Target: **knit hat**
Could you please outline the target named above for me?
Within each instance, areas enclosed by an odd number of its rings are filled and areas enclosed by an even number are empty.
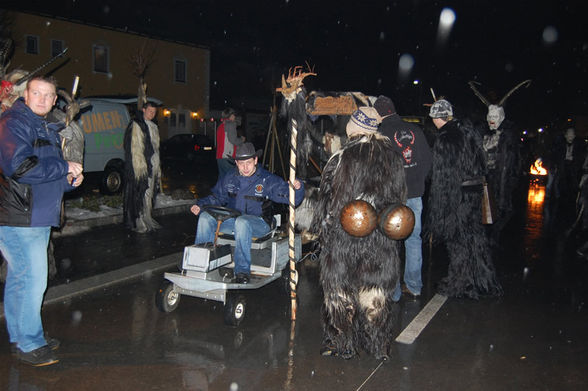
[[[391,99],[385,96],[381,95],[375,100],[373,106],[377,111],[380,116],[383,117],[390,115],[395,114],[396,112],[395,106]]]
[[[376,132],[378,128],[378,124],[382,121],[376,109],[372,107],[365,106],[357,109],[352,115],[350,119],[347,124],[346,129],[347,136],[350,137],[358,133],[372,132]]]
[[[444,118],[453,116],[453,112],[452,105],[447,100],[441,99],[434,102],[431,106],[429,116],[432,118]]]

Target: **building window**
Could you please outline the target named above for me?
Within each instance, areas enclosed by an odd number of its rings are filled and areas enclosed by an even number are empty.
[[[186,127],[186,117],[185,113],[179,113],[178,116],[178,128],[185,129]]]
[[[97,73],[109,73],[109,48],[104,45],[93,45],[93,71]]]
[[[174,81],[177,83],[185,83],[187,82],[187,78],[186,71],[187,70],[186,61],[181,59],[174,59]]]
[[[39,36],[27,35],[26,38],[26,42],[25,53],[29,54],[33,54],[35,55],[39,54]]]
[[[58,55],[63,51],[64,47],[64,41],[62,40],[51,40],[51,56],[54,57]]]

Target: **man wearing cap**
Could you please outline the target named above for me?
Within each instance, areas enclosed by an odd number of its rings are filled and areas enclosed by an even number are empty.
[[[429,115],[439,132],[433,148],[432,156],[431,183],[426,226],[435,241],[445,244],[449,260],[448,275],[438,284],[438,292],[449,297],[465,297],[477,299],[481,296],[496,296],[502,294],[502,289],[496,278],[496,273],[491,257],[489,244],[482,221],[481,207],[482,201],[481,178],[485,174],[484,153],[482,147],[477,143],[473,128],[468,120],[453,120],[453,108],[447,100],[442,99],[435,102],[431,107]]]
[[[153,121],[157,113],[157,104],[148,101],[137,114],[136,118],[130,122],[125,132],[124,140],[125,160],[125,173],[123,207],[123,219],[126,227],[140,233],[145,233],[160,228],[160,224],[152,218],[152,208],[157,195],[160,189],[161,172],[159,152],[160,138],[157,124]]]
[[[394,104],[391,99],[385,96],[381,96],[374,102],[374,107],[382,119],[379,130],[383,135],[389,137],[395,150],[402,156],[408,192],[406,205],[412,210],[415,216],[415,224],[412,234],[404,241],[405,253],[404,285],[401,291],[400,278],[395,290],[393,300],[398,301],[403,291],[408,297],[415,299],[420,296],[422,285],[421,269],[422,263],[421,216],[423,207],[422,199],[425,189],[425,180],[431,166],[431,152],[421,128],[417,125],[403,121],[397,113]]]
[[[201,213],[201,207],[206,205],[225,206],[237,210],[242,213],[239,217],[226,220],[220,225],[220,232],[234,234],[236,242],[234,257],[235,269],[235,283],[249,283],[250,277],[251,255],[250,250],[253,237],[261,237],[269,232],[273,217],[271,202],[288,204],[289,184],[277,175],[268,172],[262,167],[257,166],[258,155],[252,143],[246,142],[237,148],[235,157],[236,167],[220,178],[212,190],[212,194],[199,200],[190,209],[193,214],[200,215],[196,233],[195,244],[213,242],[217,225],[216,220],[206,212]],[[294,183],[295,193],[295,205],[300,204],[304,197],[304,184],[296,179]]]

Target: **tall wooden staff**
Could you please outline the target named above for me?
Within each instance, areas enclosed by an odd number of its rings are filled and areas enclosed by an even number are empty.
[[[295,234],[294,230],[295,224],[295,190],[294,186],[296,171],[297,128],[297,121],[293,117],[291,120],[290,150],[289,188],[289,222],[288,226],[289,242],[289,255],[290,277],[291,314],[291,319],[295,321],[296,317],[297,301],[297,290],[298,274],[296,269],[295,248]]]
[[[305,101],[303,94],[303,79],[308,76],[315,75],[309,67],[309,72],[303,72],[301,65],[290,69],[288,75],[287,79],[282,76],[282,87],[275,90],[281,92],[287,102],[289,117],[291,117],[290,152],[289,187],[289,223],[288,227],[289,241],[290,290],[291,304],[291,320],[295,322],[296,318],[297,302],[296,303],[297,295],[296,289],[298,280],[298,274],[296,269],[295,248],[295,235],[294,231],[295,219],[295,192],[294,185],[296,173],[296,160],[297,130],[298,122],[291,113],[300,114],[300,110],[291,107],[292,102],[296,101],[304,107]],[[306,115],[304,110],[302,110],[302,115]],[[292,334],[294,331],[294,327],[292,327]]]

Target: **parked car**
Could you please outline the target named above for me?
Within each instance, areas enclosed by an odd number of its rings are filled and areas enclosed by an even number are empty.
[[[181,163],[188,163],[201,162],[209,160],[213,161],[215,158],[215,149],[213,140],[207,136],[199,134],[177,134],[162,142],[160,148],[160,156],[161,160],[164,164]]]

